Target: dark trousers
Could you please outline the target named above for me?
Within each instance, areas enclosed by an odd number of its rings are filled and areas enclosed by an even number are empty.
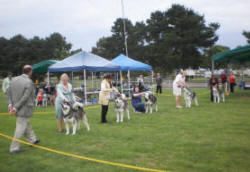
[[[157,95],[159,92],[161,95],[162,91],[162,86],[161,85],[157,85],[156,91]]]
[[[234,91],[234,89],[235,83],[230,83],[230,92],[233,93]]]
[[[102,124],[103,123],[106,123],[107,121],[106,117],[108,110],[108,105],[102,105],[101,119]]]
[[[137,103],[134,107],[137,112],[145,112],[145,105],[142,101],[141,103]]]
[[[212,103],[214,100],[212,87],[210,90],[210,99]]]

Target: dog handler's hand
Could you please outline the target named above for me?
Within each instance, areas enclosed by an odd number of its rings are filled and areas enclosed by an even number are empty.
[[[12,115],[16,114],[16,109],[12,106],[10,107],[9,108],[9,114]]]

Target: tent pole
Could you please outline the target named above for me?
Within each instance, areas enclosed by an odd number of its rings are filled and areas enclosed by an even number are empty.
[[[94,84],[93,77],[93,71],[92,73],[92,88],[94,88]]]
[[[154,78],[154,74],[153,69],[151,73],[152,77],[151,75],[152,79],[151,77],[152,81],[152,86],[154,92],[154,81],[153,83]]]
[[[84,89],[85,101],[85,105],[87,105],[87,89],[86,86],[87,88],[86,81],[86,69],[84,69]]]
[[[119,72],[116,72],[116,84],[118,87],[119,77]]]
[[[123,89],[122,78],[122,71],[120,69],[120,81],[121,93],[123,93]]]
[[[48,70],[47,77],[47,82],[49,86],[50,83],[50,72]]]
[[[214,74],[214,60],[212,58],[211,64],[211,68],[212,72],[211,72],[213,76]]]
[[[128,94],[130,98],[130,71],[128,69],[128,89],[129,91]]]
[[[73,71],[72,71],[71,75],[72,79],[71,77],[72,83],[73,86],[73,80],[74,76],[73,75]]]
[[[230,74],[230,68],[229,70],[230,66],[229,68],[229,62],[227,62],[226,70],[227,78],[229,78]],[[227,91],[230,92],[230,86],[229,88],[230,84],[229,80],[227,80],[227,81]]]

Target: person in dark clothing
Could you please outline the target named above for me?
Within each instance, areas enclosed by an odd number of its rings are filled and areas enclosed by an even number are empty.
[[[162,91],[162,79],[159,72],[158,74],[157,72],[156,82],[157,86],[156,91],[157,95],[159,92],[161,95]]]
[[[143,75],[140,75],[138,79],[137,80],[140,92],[141,91],[145,90],[144,89],[144,82]]]
[[[220,75],[222,85],[223,91],[227,91],[225,90],[226,88],[227,80],[227,76],[225,72],[223,72],[221,76]]]
[[[137,87],[135,87],[134,92],[132,96],[132,100],[131,101],[132,105],[135,110],[135,112],[144,113],[145,111],[145,105],[142,101],[141,99],[143,95],[143,93],[140,93],[139,88]]]
[[[214,100],[213,93],[213,89],[212,89],[215,85],[218,89],[218,82],[219,84],[217,77],[213,75],[212,75],[209,81],[210,89],[210,99],[212,103]]]

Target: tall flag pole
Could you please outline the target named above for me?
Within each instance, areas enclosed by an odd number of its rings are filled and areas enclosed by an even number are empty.
[[[122,12],[123,23],[124,37],[124,41],[126,53],[126,56],[128,56],[127,40],[126,29],[125,17],[124,6],[123,0],[121,0]]]

